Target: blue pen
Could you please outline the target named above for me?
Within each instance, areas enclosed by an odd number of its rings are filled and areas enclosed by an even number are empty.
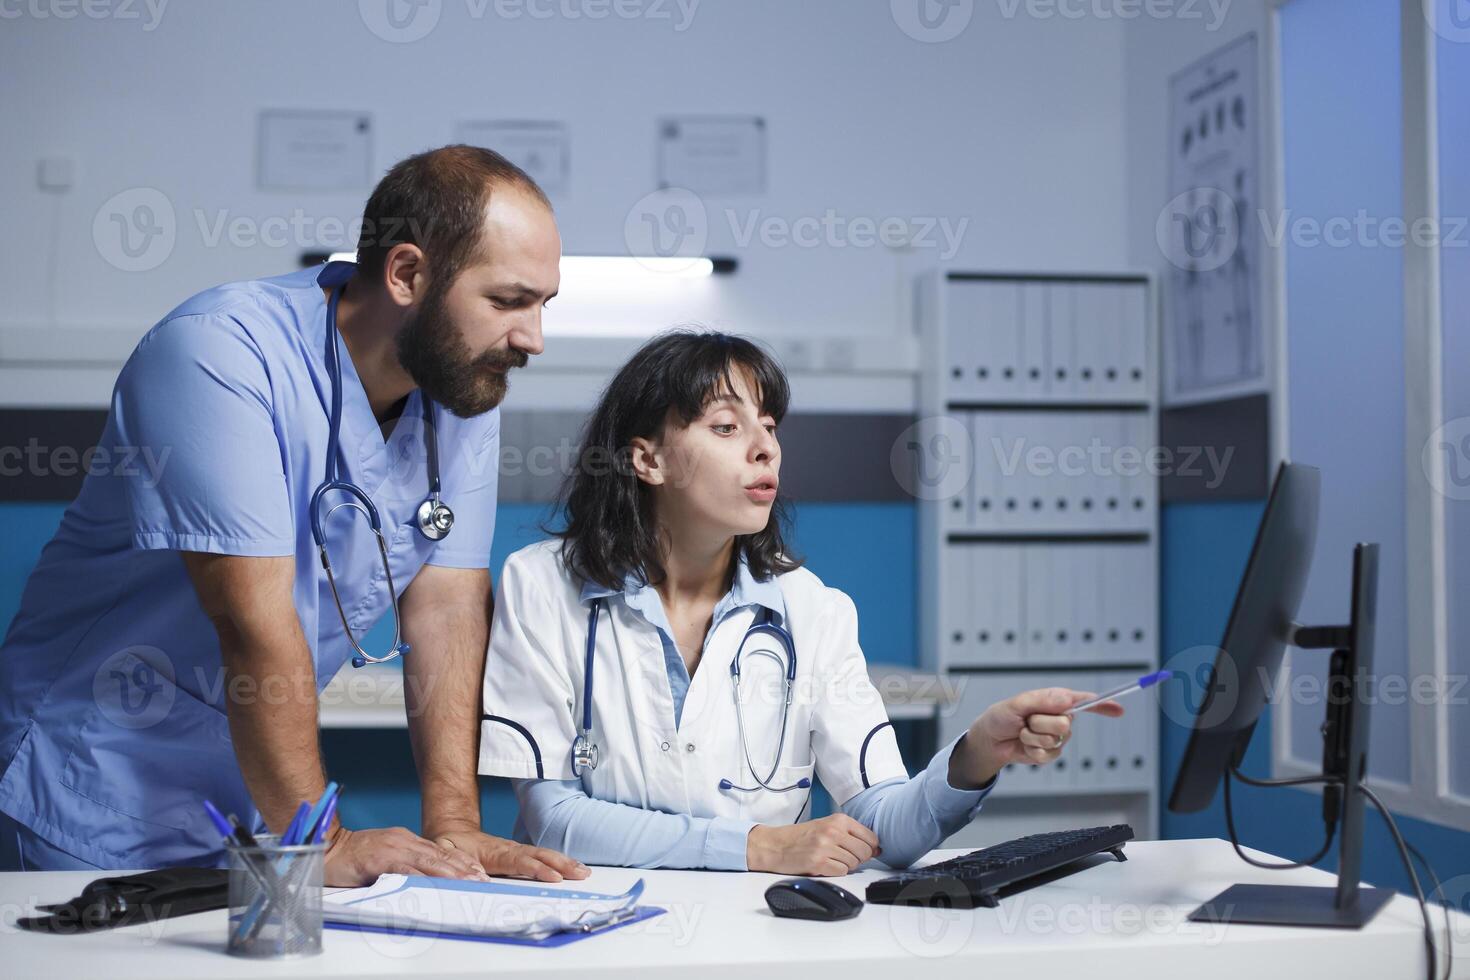
[[[1164,670],[1143,676],[1134,681],[1077,704],[1063,713],[1071,715],[1104,702],[1150,687],[1164,680],[1171,678],[1175,673],[1171,670]]]
[[[320,843],[334,816],[341,793],[340,786],[332,795],[323,812],[322,816],[310,838],[312,844]]]
[[[311,809],[302,827],[302,838],[291,843],[300,843],[304,840],[308,840],[310,835],[314,830],[321,817],[327,805],[339,789],[339,784],[334,781],[329,781],[322,796]]]
[[[206,799],[203,803],[203,807],[222,836],[228,841],[234,838],[234,830],[225,817],[212,802]]]
[[[305,820],[311,805],[303,800],[298,808],[282,838],[282,843],[291,844],[300,840],[303,830]]]

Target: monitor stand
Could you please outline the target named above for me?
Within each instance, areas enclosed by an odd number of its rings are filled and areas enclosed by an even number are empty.
[[[1332,649],[1328,681],[1326,719],[1322,728],[1324,741],[1323,774],[1339,782],[1323,786],[1324,819],[1329,828],[1335,823],[1339,836],[1339,867],[1336,887],[1242,884],[1230,886],[1190,914],[1190,921],[1358,929],[1367,924],[1396,893],[1390,888],[1360,888],[1365,798],[1358,786],[1367,773],[1368,709],[1372,664],[1377,575],[1377,545],[1358,545],[1354,555],[1353,623],[1349,626],[1296,627],[1291,643],[1301,649]],[[1238,766],[1244,742],[1231,763]]]

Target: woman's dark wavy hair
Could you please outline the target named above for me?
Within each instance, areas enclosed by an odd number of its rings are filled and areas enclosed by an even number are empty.
[[[783,370],[769,353],[748,339],[722,333],[684,328],[665,332],[645,343],[609,382],[583,429],[577,467],[564,481],[558,497],[565,528],[542,528],[562,540],[562,561],[573,575],[609,588],[621,589],[628,574],[645,583],[658,584],[667,574],[661,559],[652,488],[639,479],[631,464],[633,438],[658,438],[670,417],[686,427],[699,417],[714,398],[734,390],[732,375],[736,370],[749,375],[762,412],[781,422],[789,408],[789,386]],[[778,496],[765,529],[735,538],[735,560],[745,559],[752,574],[760,580],[800,567],[802,561],[788,556],[782,529],[791,525],[786,503]]]

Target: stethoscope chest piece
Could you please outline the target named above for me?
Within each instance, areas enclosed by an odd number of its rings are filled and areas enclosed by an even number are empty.
[[[454,523],[454,515],[451,509],[437,497],[431,497],[424,500],[419,506],[416,513],[417,526],[425,538],[434,541],[441,540],[447,536]]]
[[[572,765],[574,775],[580,777],[585,771],[597,769],[599,761],[599,746],[585,734],[579,734],[574,741]]]

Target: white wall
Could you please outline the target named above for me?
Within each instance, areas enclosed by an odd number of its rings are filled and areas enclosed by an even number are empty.
[[[1127,265],[1125,160],[1151,163],[1163,153],[1129,154],[1124,101],[1136,78],[1125,72],[1125,24],[1116,18],[1045,16],[996,0],[977,0],[969,27],[947,43],[922,43],[903,33],[885,0],[701,0],[683,32],[676,0],[619,0],[635,10],[667,11],[669,19],[530,17],[526,3],[557,11],[551,0],[509,0],[514,19],[499,15],[497,1],[444,0],[436,29],[415,43],[391,44],[369,32],[353,0],[217,2],[170,0],[153,30],[146,0],[128,4],[137,19],[37,16],[31,10],[64,11],[69,0],[0,0],[0,67],[7,96],[0,104],[0,212],[18,233],[0,239],[0,359],[54,357],[53,330],[97,326],[122,333],[73,335],[96,351],[95,337],[130,340],[188,294],[218,282],[288,271],[311,240],[282,247],[207,245],[198,222],[212,224],[220,212],[258,222],[303,212],[313,230],[323,218],[351,221],[368,192],[293,195],[255,190],[256,111],[266,107],[369,110],[375,119],[375,171],[410,153],[448,141],[459,118],[557,119],[570,125],[573,187],[556,201],[567,253],[624,253],[623,224],[631,206],[655,186],[654,120],[667,113],[762,114],[769,125],[769,188],[760,198],[710,199],[710,252],[741,259],[738,276],[619,308],[566,296],[553,305],[553,325],[595,326],[594,318],[645,320],[650,328],[690,319],[766,335],[887,337],[909,329],[907,290],[914,271],[945,258],[956,266],[1007,269],[1113,270]],[[738,247],[724,209],[793,221],[802,217],[931,218],[967,225],[953,257],[925,247],[904,256],[876,247]],[[131,187],[157,187],[177,214],[177,242],[165,263],[149,273],[127,273],[108,264],[93,241],[93,219],[108,197]],[[58,196],[37,190],[36,163],[50,153],[75,157],[80,172],[74,190]],[[120,15],[124,0],[89,0]],[[595,0],[555,0],[585,13]]]

